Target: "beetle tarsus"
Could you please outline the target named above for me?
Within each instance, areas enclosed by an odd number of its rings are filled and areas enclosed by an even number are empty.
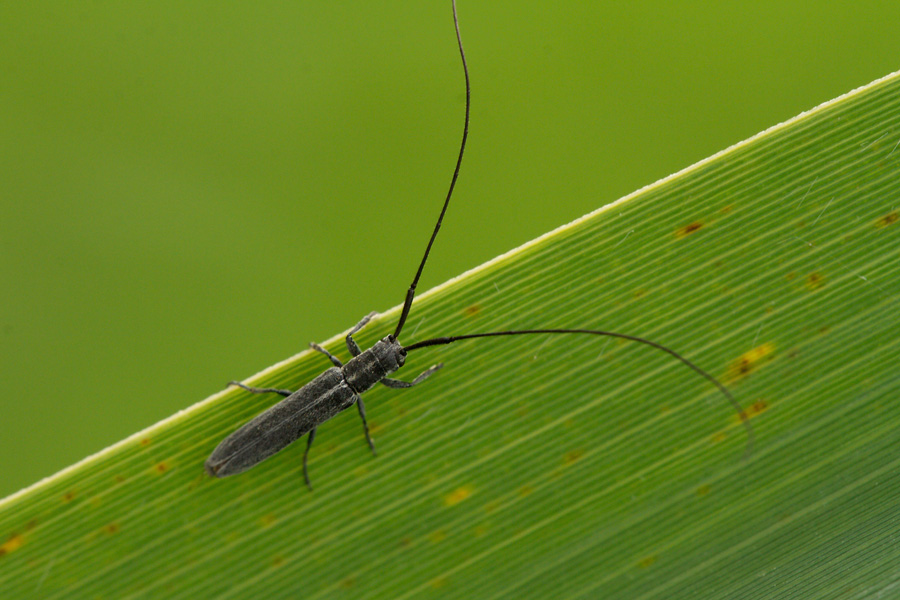
[[[306,448],[303,457],[303,469],[304,479],[307,486],[310,491],[314,490],[313,489],[309,476],[308,471],[308,457],[309,451],[315,436],[316,428],[313,428],[308,435],[308,440]]]

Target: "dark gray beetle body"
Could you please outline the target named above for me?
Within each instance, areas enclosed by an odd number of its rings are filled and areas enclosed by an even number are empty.
[[[361,401],[360,394],[370,389],[405,364],[406,350],[391,336],[387,336],[343,365],[329,368],[296,392],[291,393],[282,401],[260,414],[223,440],[206,461],[205,468],[209,475],[223,477],[243,472],[283,449],[302,436],[313,431],[319,425]]]
[[[752,450],[753,433],[748,416],[726,388],[714,377],[673,350],[647,339],[608,331],[581,329],[529,329],[476,333],[427,339],[404,347],[397,341],[409,314],[417,285],[448,206],[459,172],[468,133],[470,102],[469,76],[460,36],[455,4],[453,0],[452,5],[458,45],[466,82],[466,109],[463,133],[456,165],[444,204],[414,278],[407,292],[399,320],[393,334],[382,339],[363,353],[352,336],[378,313],[372,313],[360,321],[346,336],[346,345],[353,358],[345,365],[336,357],[316,344],[311,344],[312,348],[326,355],[334,365],[298,391],[250,387],[238,382],[229,382],[253,393],[276,393],[285,396],[284,400],[262,413],[222,441],[204,464],[208,475],[223,477],[243,472],[283,449],[302,436],[308,433],[306,450],[303,456],[303,471],[307,486],[311,488],[306,460],[318,426],[355,404],[361,417],[367,441],[374,454],[374,445],[369,434],[362,394],[378,383],[393,388],[409,388],[421,382],[443,366],[439,362],[409,382],[392,379],[387,376],[402,367],[408,351],[470,339],[516,335],[585,334],[614,337],[644,344],[669,354],[715,385],[736,410],[748,433],[747,454]]]

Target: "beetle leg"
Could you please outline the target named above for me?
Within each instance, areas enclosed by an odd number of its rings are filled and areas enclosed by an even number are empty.
[[[311,348],[326,355],[336,367],[342,367],[343,365],[341,361],[335,356],[322,347],[315,343],[311,341],[310,346]]]
[[[412,387],[420,383],[429,377],[434,373],[443,367],[443,363],[438,363],[420,374],[411,382],[388,378],[382,378],[381,383],[387,387],[398,389],[400,389]]]
[[[287,397],[295,393],[290,390],[281,389],[273,388],[261,388],[251,387],[239,382],[235,381],[230,381],[227,385],[233,385],[238,386],[244,389],[253,393],[277,393],[283,396]]]
[[[369,428],[367,422],[364,403],[361,396],[357,396],[357,404],[359,412],[364,428],[365,436],[369,446],[373,454],[377,456],[377,453],[375,449],[374,443],[370,435]]]
[[[303,457],[303,471],[305,482],[310,491],[313,489],[309,478],[308,471],[307,463],[309,451],[315,436],[316,428],[313,428],[308,435],[308,440],[306,448]]]
[[[346,337],[346,344],[352,356],[358,356],[362,352],[358,344],[353,340],[352,336],[359,331],[374,317],[378,315],[378,312],[374,311],[367,315],[358,323],[353,327]]]

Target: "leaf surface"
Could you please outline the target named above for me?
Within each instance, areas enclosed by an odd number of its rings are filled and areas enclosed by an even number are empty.
[[[0,502],[0,585],[7,597],[76,598],[296,598],[605,598],[872,597],[897,587],[900,415],[897,411],[900,268],[900,78],[895,74],[837,99],[559,229],[419,297],[403,335],[407,344],[429,337],[516,328],[605,328],[667,344],[723,380],[748,411],[757,437],[754,454],[743,461],[746,433],[733,410],[710,384],[659,351],[618,340],[573,335],[495,338],[413,351],[399,376],[408,379],[439,360],[447,367],[412,391],[377,388],[365,397],[379,457],[369,455],[355,410],[321,425],[309,464],[315,492],[305,490],[300,469],[302,442],[242,475],[215,481],[204,474],[203,461],[226,435],[280,398],[229,389]],[[251,384],[296,389],[330,365],[322,355],[307,350],[249,380]],[[399,312],[395,307],[356,337],[364,348],[392,330]],[[348,354],[339,335],[325,345],[345,360]]]

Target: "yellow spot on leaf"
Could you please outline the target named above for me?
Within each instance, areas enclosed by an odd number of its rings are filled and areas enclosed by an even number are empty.
[[[276,521],[276,517],[273,514],[269,513],[262,516],[259,520],[262,527],[265,528],[271,527]]]
[[[434,543],[439,543],[445,539],[446,539],[446,531],[438,529],[434,531],[428,535],[429,540]]]
[[[464,485],[444,496],[444,504],[447,506],[453,506],[469,498],[474,493],[474,488],[470,485]]]
[[[728,382],[734,382],[744,378],[756,371],[760,366],[774,358],[775,348],[775,343],[768,342],[743,354],[729,366],[724,378]]]
[[[3,556],[14,551],[19,549],[24,543],[24,539],[21,535],[17,534],[12,534],[0,547],[0,556]]]
[[[897,222],[900,218],[900,213],[897,211],[892,211],[879,218],[875,221],[875,228],[883,228],[891,225]]]
[[[440,576],[433,579],[429,582],[430,586],[435,589],[439,589],[447,586],[447,580],[444,576]]]
[[[525,497],[533,493],[534,489],[530,485],[526,484],[517,489],[519,497]]]
[[[642,558],[638,563],[639,568],[647,568],[653,565],[658,559],[657,555],[653,555]]]

